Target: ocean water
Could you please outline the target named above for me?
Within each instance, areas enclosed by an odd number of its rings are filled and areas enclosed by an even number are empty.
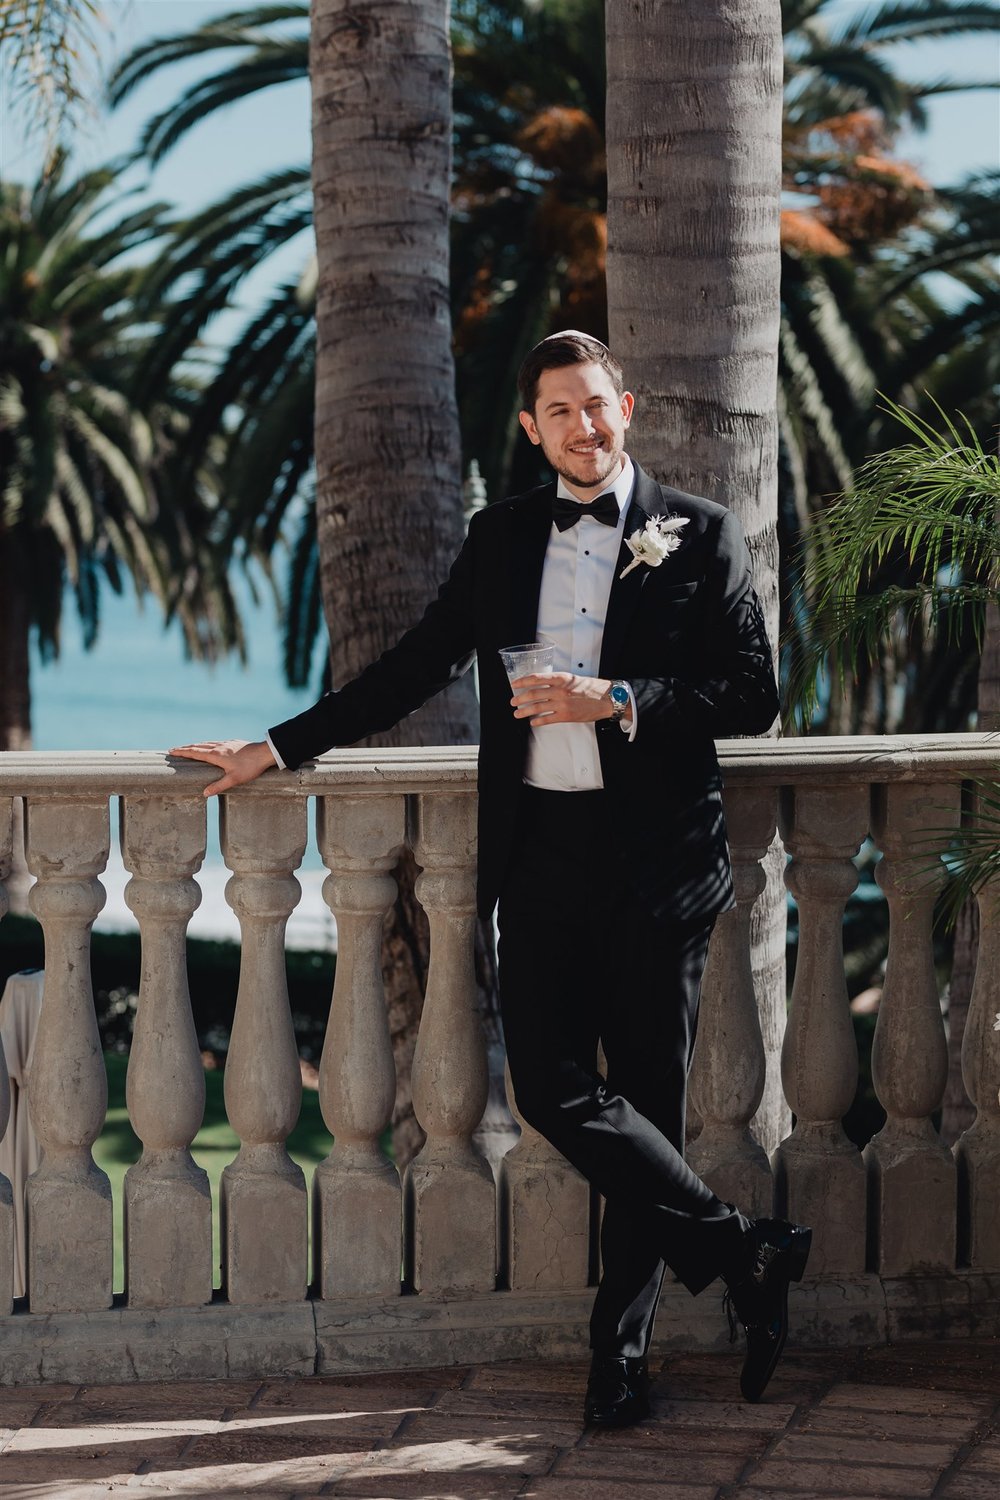
[[[134,597],[103,596],[100,637],[92,651],[84,651],[79,624],[68,601],[60,659],[44,665],[35,658],[32,669],[33,739],[37,750],[157,750],[206,739],[260,738],[268,727],[302,710],[316,697],[312,691],[292,691],[283,682],[279,631],[272,603],[254,604],[248,587],[241,594],[249,657],[246,668],[234,658],[211,666],[186,660],[179,629],[166,630],[156,608],[148,602],[140,609]],[[203,900],[188,929],[194,936],[239,938],[239,925],[223,894],[229,874],[222,859],[217,830],[217,803],[208,808],[209,836],[205,863],[197,877]],[[311,948],[335,947],[335,923],[320,893],[325,873],[310,828],[310,843],[298,877],[303,895],[288,924],[288,945]],[[135,930],[135,920],[124,902],[125,871],[117,844],[117,806],[112,806],[113,852],[102,881],[107,893],[106,905],[94,926],[105,931]]]

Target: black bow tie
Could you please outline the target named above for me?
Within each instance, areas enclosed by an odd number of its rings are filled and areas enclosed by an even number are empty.
[[[608,526],[617,527],[620,516],[620,507],[614,491],[609,491],[600,495],[592,502],[585,504],[572,501],[557,494],[553,499],[553,519],[560,533],[574,526],[583,516],[589,516]]]

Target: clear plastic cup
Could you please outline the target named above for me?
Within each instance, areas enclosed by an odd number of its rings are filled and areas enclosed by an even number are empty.
[[[511,684],[516,680],[527,675],[541,675],[551,673],[553,669],[555,648],[553,644],[545,642],[533,642],[501,648],[499,654]]]

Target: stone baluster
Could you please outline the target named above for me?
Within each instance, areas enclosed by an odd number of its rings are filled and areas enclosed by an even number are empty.
[[[854,1100],[858,1076],[858,1054],[849,1007],[843,964],[843,912],[858,879],[853,860],[870,827],[869,797],[867,787],[796,787],[781,794],[781,834],[792,859],[785,878],[800,911],[798,953],[781,1063],[785,1095],[796,1118],[795,1128],[773,1153],[777,1212],[815,1228],[809,1273],[861,1273],[865,1267],[866,1177],[860,1153],[843,1132],[842,1120]]]
[[[1000,1009],[1000,880],[993,880],[981,889],[978,896],[980,924],[977,966],[962,1044],[962,1072],[967,1093],[976,1107],[976,1118],[954,1146],[959,1186],[959,1258],[977,1271],[1000,1271],[1000,1037],[993,1028]]]
[[[696,1045],[689,1081],[690,1102],[702,1121],[702,1130],[687,1152],[691,1166],[724,1201],[736,1201],[745,1212],[756,1217],[771,1214],[773,1195],[772,1173],[766,1153],[748,1128],[764,1094],[766,1061],[751,965],[750,923],[754,906],[767,881],[760,863],[772,843],[776,825],[776,790],[757,786],[729,790],[725,796],[737,907],[719,917],[711,942],[704,976]]]
[[[289,1007],[284,955],[284,929],[301,891],[292,871],[300,864],[307,838],[306,799],[270,799],[237,795],[224,798],[220,821],[224,859],[233,873],[225,892],[240,922],[242,946],[238,996],[225,1073],[225,1098],[228,1118],[242,1145],[236,1158],[221,1174],[221,1213],[224,1286],[231,1303],[303,1300],[307,1283],[307,1198],[303,1173],[288,1155],[285,1143],[298,1118],[301,1102],[301,1072]]]
[[[142,952],[139,999],[127,1073],[127,1100],[131,1125],[143,1144],[143,1156],[126,1174],[124,1186],[124,1222],[127,1300],[132,1307],[196,1306],[212,1300],[212,1205],[207,1173],[194,1163],[189,1147],[203,1120],[205,1099],[204,1072],[191,1010],[186,967],[186,928],[201,899],[193,877],[205,853],[205,803],[200,797],[186,800],[122,799],[120,813],[123,862],[133,874],[124,895],[141,928]]]
[[[14,1279],[14,1244],[15,1226],[12,1185],[5,1175],[0,1174],[0,1317],[9,1314],[12,1307]],[[6,915],[8,904],[6,885],[11,870],[13,838],[13,805],[11,799],[0,799],[0,920]],[[0,1037],[0,1142],[7,1131],[11,1103],[8,1070],[2,1041]]]
[[[507,1068],[506,1081],[508,1103],[521,1131],[520,1139],[504,1157],[500,1169],[500,1214],[505,1282],[512,1291],[549,1292],[587,1287],[589,1276],[591,1228],[590,1223],[591,1188],[585,1178],[520,1115]]]
[[[947,1079],[947,1047],[933,958],[932,923],[935,898],[946,876],[937,852],[959,818],[960,785],[895,783],[873,789],[873,834],[884,854],[875,876],[888,901],[890,924],[887,965],[873,1047],[872,1070],[876,1092],[889,1118],[865,1149],[875,1267],[884,1276],[906,1275],[919,1270],[953,1268],[956,1249],[957,1174],[955,1160],[933,1126],[930,1115],[939,1108]]]
[[[106,800],[60,801],[49,799],[26,802],[26,846],[29,869],[38,879],[29,896],[31,909],[42,924],[45,948],[45,988],[33,1054],[28,1094],[31,1120],[44,1154],[42,1165],[28,1180],[26,1198],[28,1234],[28,1287],[31,1312],[95,1311],[112,1305],[112,1197],[109,1179],[95,1164],[90,1148],[103,1127],[107,1108],[107,1080],[94,1006],[90,968],[90,927],[104,905],[104,891],[97,877],[108,861],[110,829]]]
[[[483,1113],[488,1093],[486,1049],[477,1003],[474,966],[476,798],[467,794],[425,794],[418,799],[414,856],[423,869],[415,888],[429,919],[431,940],[427,989],[412,1071],[414,1110],[428,1139],[405,1173],[405,1201],[408,1230],[408,1273],[417,1291],[487,1291],[495,1287],[496,1251],[496,1191],[492,1170],[470,1141]]]
[[[404,796],[335,797],[318,800],[318,841],[330,872],[323,893],[336,918],[338,939],[335,985],[320,1067],[320,1104],[334,1143],[329,1156],[317,1167],[314,1179],[314,1259],[321,1296],[379,1296],[399,1293],[402,1251],[401,1188],[398,1171],[379,1143],[391,1120],[397,1085],[381,967],[382,920],[395,899],[397,886],[392,874],[405,840],[406,804]]]

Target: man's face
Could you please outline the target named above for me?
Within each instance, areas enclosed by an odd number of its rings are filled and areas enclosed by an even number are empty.
[[[521,411],[520,422],[532,443],[541,446],[546,459],[567,484],[584,498],[593,498],[609,478],[616,475],[622,458],[625,432],[630,423],[635,398],[627,391],[619,398],[607,370],[595,363],[545,370],[540,377],[535,412]]]

